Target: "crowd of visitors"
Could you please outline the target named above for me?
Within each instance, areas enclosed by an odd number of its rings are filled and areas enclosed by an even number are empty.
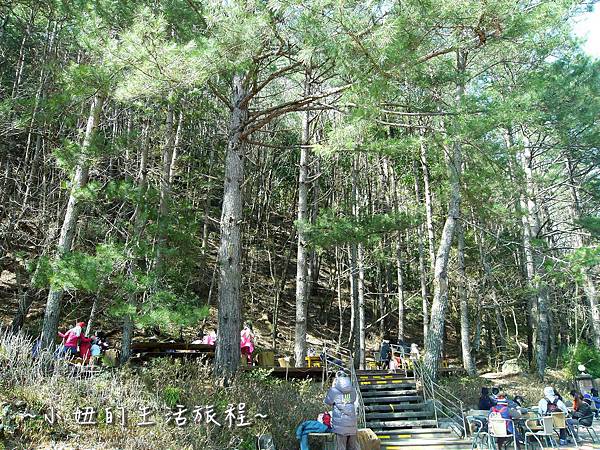
[[[89,337],[85,335],[83,328],[86,326],[85,322],[78,322],[75,326],[71,328],[64,333],[59,332],[58,335],[61,339],[61,343],[54,354],[58,358],[71,358],[80,357],[82,360],[82,364],[88,364],[92,366],[97,364],[102,354],[109,348],[109,344],[103,331],[96,331],[93,336]]]
[[[486,415],[474,417],[479,425],[473,426],[487,428],[488,421],[492,418],[501,418],[505,420],[508,434],[516,437],[517,445],[524,442],[525,434],[525,422],[533,417],[538,417],[560,413],[564,419],[564,426],[558,428],[559,445],[572,444],[570,437],[578,440],[578,426],[591,427],[594,416],[598,417],[597,399],[600,404],[596,389],[584,394],[573,389],[570,393],[572,401],[566,402],[555,388],[549,386],[543,389],[543,396],[539,401],[537,406],[525,407],[523,396],[517,395],[510,399],[506,394],[496,387],[491,390],[487,387],[482,387],[477,408],[481,411],[489,411]],[[497,438],[496,441],[499,449],[512,439],[512,436],[507,438]]]
[[[402,340],[398,340],[396,344],[392,344],[389,339],[383,339],[380,345],[379,356],[377,363],[379,369],[387,370],[391,373],[396,373],[400,369],[406,369],[410,367],[410,360],[419,360],[421,357],[420,351],[418,345],[415,343],[408,345]]]

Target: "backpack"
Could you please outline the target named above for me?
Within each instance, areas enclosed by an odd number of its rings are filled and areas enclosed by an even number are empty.
[[[325,425],[329,428],[331,428],[331,415],[329,412],[325,412],[321,414],[320,414],[317,420]]]
[[[555,397],[555,398],[553,402],[547,402],[547,408],[546,413],[549,414],[560,411],[559,407],[557,406],[558,398]]]

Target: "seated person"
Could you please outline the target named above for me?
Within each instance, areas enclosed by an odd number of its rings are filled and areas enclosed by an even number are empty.
[[[211,345],[215,346],[217,336],[215,331],[211,329],[207,334],[203,336],[203,338],[201,342],[202,344]]]
[[[510,397],[508,400],[509,408],[518,410],[522,415],[528,414],[529,410],[523,406],[525,403],[525,401],[523,397],[519,395],[516,395],[511,401]]]
[[[478,411],[488,411],[496,404],[490,397],[489,392],[489,388],[485,387],[482,387],[478,403]],[[485,413],[485,415],[480,415],[473,416],[475,420],[471,425],[471,432],[482,431],[487,431],[487,419],[489,413]],[[483,429],[479,430],[480,426]]]
[[[521,441],[521,437],[519,433],[515,428],[512,419],[517,419],[521,417],[521,413],[516,409],[509,407],[506,394],[498,391],[496,405],[493,406],[490,411],[489,418],[500,417],[511,421],[506,422],[507,432],[510,434],[516,434],[517,441]],[[498,450],[512,441],[512,438],[497,438]]]
[[[594,404],[596,411],[596,417],[598,417],[600,413],[600,397],[596,388],[592,388],[590,392],[593,404]]]
[[[592,402],[590,394],[586,394],[582,397],[581,393],[576,393],[575,397],[574,408],[572,415],[573,420],[577,421],[581,425],[587,427],[593,426],[592,425],[594,414],[591,407]]]
[[[480,410],[485,410],[489,411],[492,407],[496,405],[496,401],[494,400],[490,397],[489,388],[485,387],[482,387],[479,399],[478,408]]]
[[[568,409],[564,402],[555,393],[554,388],[547,386],[549,387],[544,388],[544,397],[538,402],[539,411],[541,415],[549,415],[556,412],[563,412],[568,417]],[[565,445],[567,442],[567,433],[566,429],[560,429],[559,440],[560,445]],[[573,421],[567,418],[567,424],[571,429]]]
[[[491,391],[491,397],[495,402],[497,399],[498,395],[500,391],[501,390],[497,387],[493,387]]]
[[[320,360],[324,363],[327,363],[332,364],[340,368],[344,368],[344,364],[343,361],[329,354],[326,356],[325,352],[322,352],[319,356]]]
[[[99,338],[95,336],[91,339],[91,347],[90,351],[91,359],[91,366],[97,365],[96,364],[100,358],[102,351],[101,342]]]

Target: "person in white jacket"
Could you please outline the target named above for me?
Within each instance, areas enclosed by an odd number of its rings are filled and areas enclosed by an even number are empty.
[[[542,415],[551,414],[556,412],[560,412],[564,413],[566,418],[568,415],[568,409],[564,402],[556,395],[552,387],[546,387],[544,390],[544,397],[538,402],[539,412]],[[566,429],[560,429],[559,440],[560,445],[565,445],[567,442],[567,436]],[[570,419],[566,419],[567,426],[572,429],[573,425],[573,421]]]

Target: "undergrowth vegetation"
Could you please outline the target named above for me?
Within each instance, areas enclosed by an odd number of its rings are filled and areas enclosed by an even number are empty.
[[[120,369],[107,369],[91,377],[83,377],[79,369],[62,360],[55,360],[50,353],[42,353],[35,359],[31,357],[32,342],[23,336],[1,334],[0,339],[0,441],[9,448],[41,448],[60,442],[61,448],[194,449],[254,449],[257,434],[272,433],[279,448],[290,449],[299,448],[293,431],[301,421],[314,418],[323,410],[323,389],[320,383],[278,380],[270,376],[266,369],[241,374],[228,386],[222,386],[213,380],[209,365],[204,362],[183,362],[166,359],[155,360],[143,367],[127,367]],[[212,412],[220,427],[208,420]],[[93,416],[86,415],[87,407],[95,409]],[[123,427],[123,411],[126,411],[126,423]],[[98,424],[81,424],[88,421]],[[55,422],[51,424],[53,411]]]

